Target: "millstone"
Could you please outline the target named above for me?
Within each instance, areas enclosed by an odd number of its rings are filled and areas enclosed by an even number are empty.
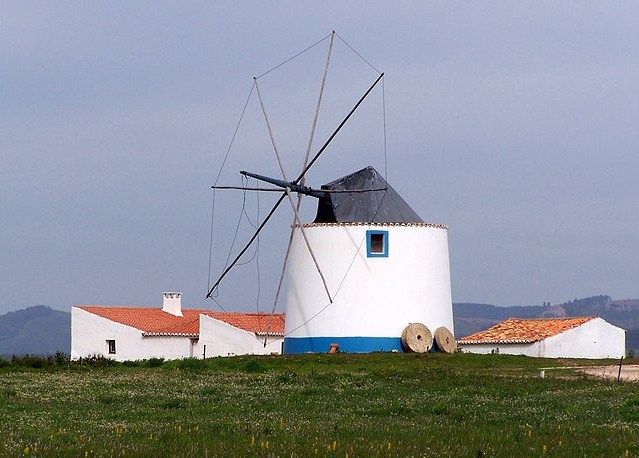
[[[435,344],[439,350],[444,353],[452,353],[456,351],[457,345],[456,341],[453,335],[449,329],[443,326],[441,326],[435,330],[434,335]]]
[[[403,330],[401,340],[403,349],[407,352],[425,353],[432,347],[433,339],[431,332],[424,324],[418,323],[411,323]]]

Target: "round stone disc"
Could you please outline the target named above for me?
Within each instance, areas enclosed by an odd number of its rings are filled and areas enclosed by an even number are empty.
[[[449,329],[443,326],[441,326],[435,330],[434,337],[435,343],[440,352],[447,353],[452,353],[456,351],[457,345],[456,341],[453,335]]]
[[[408,352],[423,353],[428,352],[433,343],[433,338],[431,332],[424,324],[418,323],[411,323],[403,330],[401,340],[403,349]]]

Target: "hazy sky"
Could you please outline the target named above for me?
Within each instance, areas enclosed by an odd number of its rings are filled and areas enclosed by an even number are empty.
[[[639,200],[638,196],[639,146],[639,5],[634,2],[399,2],[390,7],[388,2],[0,2],[0,313],[41,303],[66,310],[73,304],[160,305],[162,290],[182,290],[186,306],[218,308],[204,298],[207,289],[213,184],[255,76],[334,31],[385,75],[383,89],[376,89],[312,171],[308,181],[316,186],[368,165],[384,170],[383,126],[385,113],[389,181],[426,221],[449,225],[453,301],[496,303],[500,305],[554,303],[601,293],[617,298],[639,297]],[[297,61],[259,80],[290,175],[300,168],[327,48],[327,40]],[[260,297],[253,282],[259,271],[250,265],[223,286],[225,308],[269,310],[291,219],[290,208],[285,206],[259,244]],[[314,152],[374,79],[375,73],[338,39],[335,46]],[[279,175],[254,93],[219,183],[239,184],[239,169]],[[239,212],[241,194],[228,191],[215,193],[213,278],[223,265]],[[246,214],[256,219],[256,195],[250,194]],[[260,216],[268,210],[271,196],[260,196]],[[306,215],[312,215],[315,202],[306,198]],[[245,219],[239,235],[248,233]]]

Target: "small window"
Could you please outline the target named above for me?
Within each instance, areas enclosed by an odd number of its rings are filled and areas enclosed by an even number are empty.
[[[111,354],[116,354],[116,344],[115,340],[107,340],[108,353]]]
[[[371,233],[371,253],[380,254],[378,253],[383,253],[385,252],[384,245],[384,234],[377,233],[373,233],[372,235]]]
[[[388,257],[388,231],[378,231],[370,230],[366,232],[367,238],[367,257]]]

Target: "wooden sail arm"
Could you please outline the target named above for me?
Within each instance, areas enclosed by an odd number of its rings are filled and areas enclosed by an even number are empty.
[[[315,155],[309,162],[299,175],[299,176],[292,182],[296,184],[300,182],[308,171],[314,164],[330,143],[363,101],[383,77],[385,73],[381,73],[375,81],[358,101],[329,138]]]
[[[330,293],[326,280],[320,267],[315,254],[308,239],[307,235],[301,221],[298,211],[294,202],[291,195],[292,190],[287,186],[286,192],[290,202],[296,221],[308,250],[312,260],[321,279],[324,288],[330,303],[334,303]]]
[[[326,196],[325,192],[319,190],[313,189],[309,187],[269,177],[245,171],[240,171],[240,174],[249,177],[272,184],[281,188],[285,190],[288,188],[292,192],[303,194],[318,198],[322,198]]]
[[[286,196],[286,192],[283,192],[270,211],[258,227],[253,235],[244,247],[229,266],[224,270],[218,279],[210,289],[207,294],[206,298],[212,297],[214,291],[218,286],[222,280],[228,273],[237,263],[252,244],[258,236],[261,231],[273,215],[278,207],[284,200]]]
[[[362,189],[322,189],[308,188],[314,193],[321,193],[325,195],[329,194],[350,193],[362,193],[383,191],[387,191],[389,187],[382,187],[384,188]],[[265,188],[259,187],[237,186],[211,186],[212,189],[221,190],[234,190],[247,191],[270,192],[282,192],[282,188]]]
[[[296,185],[303,179],[305,175],[318,159],[353,114],[382,78],[384,75],[382,72],[379,76],[354,106],[311,160],[304,168],[300,174],[291,184]],[[226,267],[218,279],[207,293],[206,298],[212,297],[213,293],[227,273],[233,268],[256,239],[261,231],[287,196],[287,194],[284,190],[274,205],[245,246],[235,258],[230,265]]]

